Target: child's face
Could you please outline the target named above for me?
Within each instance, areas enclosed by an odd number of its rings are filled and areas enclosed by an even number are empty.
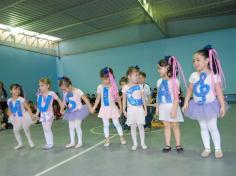
[[[197,71],[202,71],[208,68],[209,60],[209,58],[205,58],[202,54],[196,53],[195,52],[193,59],[193,65]]]
[[[161,77],[166,77],[167,75],[168,70],[168,66],[160,66],[158,63],[158,68],[157,69],[160,76]]]
[[[14,96],[18,97],[20,95],[21,91],[19,87],[13,87],[11,91],[12,96]]]
[[[103,84],[105,85],[109,85],[110,84],[110,80],[109,77],[105,77],[101,78]]]
[[[50,84],[46,84],[42,82],[39,82],[39,89],[41,93],[44,93],[48,91],[50,86],[48,85]]]
[[[144,76],[140,75],[139,76],[139,82],[140,84],[144,84],[146,80],[146,78]]]
[[[128,76],[129,81],[133,83],[138,84],[139,82],[139,72],[135,71],[135,72],[130,73]]]
[[[63,84],[60,86],[60,89],[64,92],[70,92],[71,88],[71,86],[67,87]]]
[[[124,86],[128,83],[124,82],[120,82],[120,85],[122,89],[123,87]]]

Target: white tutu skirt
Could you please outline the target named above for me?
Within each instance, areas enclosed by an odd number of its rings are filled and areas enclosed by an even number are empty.
[[[173,106],[173,104],[167,103],[162,103],[164,104],[159,104],[159,119],[160,121],[171,122],[184,122],[183,116],[181,111],[179,106],[177,109],[177,114],[175,118],[170,116]]]
[[[101,106],[100,110],[99,111],[98,116],[99,118],[112,119],[117,119],[121,116],[118,108],[116,105],[111,105],[113,106]]]
[[[129,126],[133,124],[141,125],[145,125],[145,113],[143,107],[144,106],[130,106],[128,107],[127,108],[127,119],[126,124]]]
[[[9,118],[9,122],[13,125],[14,129],[16,127],[22,127],[26,128],[29,127],[34,124],[34,123],[28,112],[25,112],[23,115],[23,117],[20,117],[20,118],[16,116],[15,118],[12,114]]]

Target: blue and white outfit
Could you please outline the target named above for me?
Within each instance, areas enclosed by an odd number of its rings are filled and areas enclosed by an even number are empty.
[[[220,134],[217,125],[217,119],[220,115],[220,104],[218,100],[217,99],[215,91],[215,85],[216,83],[220,83],[221,81],[220,77],[218,75],[214,75],[208,74],[204,72],[200,73],[198,72],[194,72],[190,77],[189,82],[194,85],[193,86],[193,98],[194,99],[189,102],[189,106],[185,113],[186,116],[192,119],[197,120],[198,120],[201,130],[201,135],[205,149],[209,149],[210,151],[210,137],[209,133],[210,131],[215,148],[215,150],[221,150],[221,143]],[[213,78],[215,80],[212,80],[212,76]]]
[[[160,78],[157,82],[157,86],[158,92],[157,97],[157,101],[159,108],[159,120],[167,122],[184,122],[183,116],[179,106],[177,108],[177,113],[176,117],[171,117],[171,113],[174,103],[174,90],[172,82],[172,80],[167,80]],[[179,87],[179,82],[180,81],[176,80],[177,87]]]

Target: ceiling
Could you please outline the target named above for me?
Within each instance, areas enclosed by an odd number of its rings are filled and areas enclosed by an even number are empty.
[[[150,16],[138,0],[0,0],[0,23],[17,27],[36,32],[54,36],[66,40],[123,27],[140,24],[155,23],[157,27],[162,31],[165,36],[169,37],[191,33],[191,29],[187,32],[184,30],[190,26],[183,26],[183,21],[199,20],[203,20],[210,17],[220,17],[222,18],[209,27],[199,28],[197,24],[192,31],[195,33],[224,28],[236,27],[236,20],[232,18],[232,19],[225,22],[224,17],[236,15],[236,0],[141,0],[144,2],[148,2],[151,7],[155,20],[151,14]],[[181,27],[179,32],[173,31],[174,26],[178,25],[178,22],[180,22]],[[185,24],[190,25],[194,23],[186,23]]]

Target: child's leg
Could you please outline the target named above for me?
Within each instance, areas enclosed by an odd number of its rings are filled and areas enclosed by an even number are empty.
[[[137,125],[136,124],[132,124],[131,127],[131,134],[133,142],[133,145],[135,146],[139,145],[137,143],[137,130],[136,132]]]
[[[82,127],[81,129],[82,120],[76,119],[75,122],[75,128],[77,133],[78,141],[78,145],[82,146],[83,142],[82,141]]]
[[[118,132],[119,136],[123,136],[123,131],[119,121],[119,119],[112,119],[113,123],[116,128],[117,132]]]
[[[215,150],[221,150],[221,139],[219,131],[217,125],[217,118],[212,119],[207,121],[207,125],[211,135],[215,148]]]
[[[54,144],[53,139],[53,135],[51,127],[52,127],[52,122],[54,121],[50,120],[52,121],[44,122],[42,123],[45,137],[47,145],[53,146]]]
[[[34,144],[31,137],[30,128],[28,127],[23,126],[24,131],[27,138],[28,142],[30,146],[30,147],[34,147]]]
[[[138,125],[139,132],[140,136],[141,145],[144,146],[146,146],[145,143],[145,138],[144,125]],[[145,148],[146,148],[147,147],[145,147]]]
[[[18,144],[18,146],[22,146],[22,141],[20,132],[21,128],[20,126],[16,125],[13,126],[13,131]]]
[[[180,132],[179,123],[175,122],[173,123],[171,123],[173,129],[174,137],[175,135],[176,146],[181,146],[181,142],[180,141],[181,137]]]
[[[105,118],[102,118],[103,122],[103,127],[105,138],[109,138],[109,119]]]
[[[69,129],[70,139],[70,143],[71,145],[75,145],[75,120],[69,120]]]
[[[166,146],[170,146],[171,134],[171,124],[168,122],[164,122],[165,137],[165,142]]]
[[[200,126],[201,131],[201,135],[202,139],[205,149],[211,150],[210,149],[210,138],[208,129],[207,122],[204,120],[200,120],[198,121]]]

